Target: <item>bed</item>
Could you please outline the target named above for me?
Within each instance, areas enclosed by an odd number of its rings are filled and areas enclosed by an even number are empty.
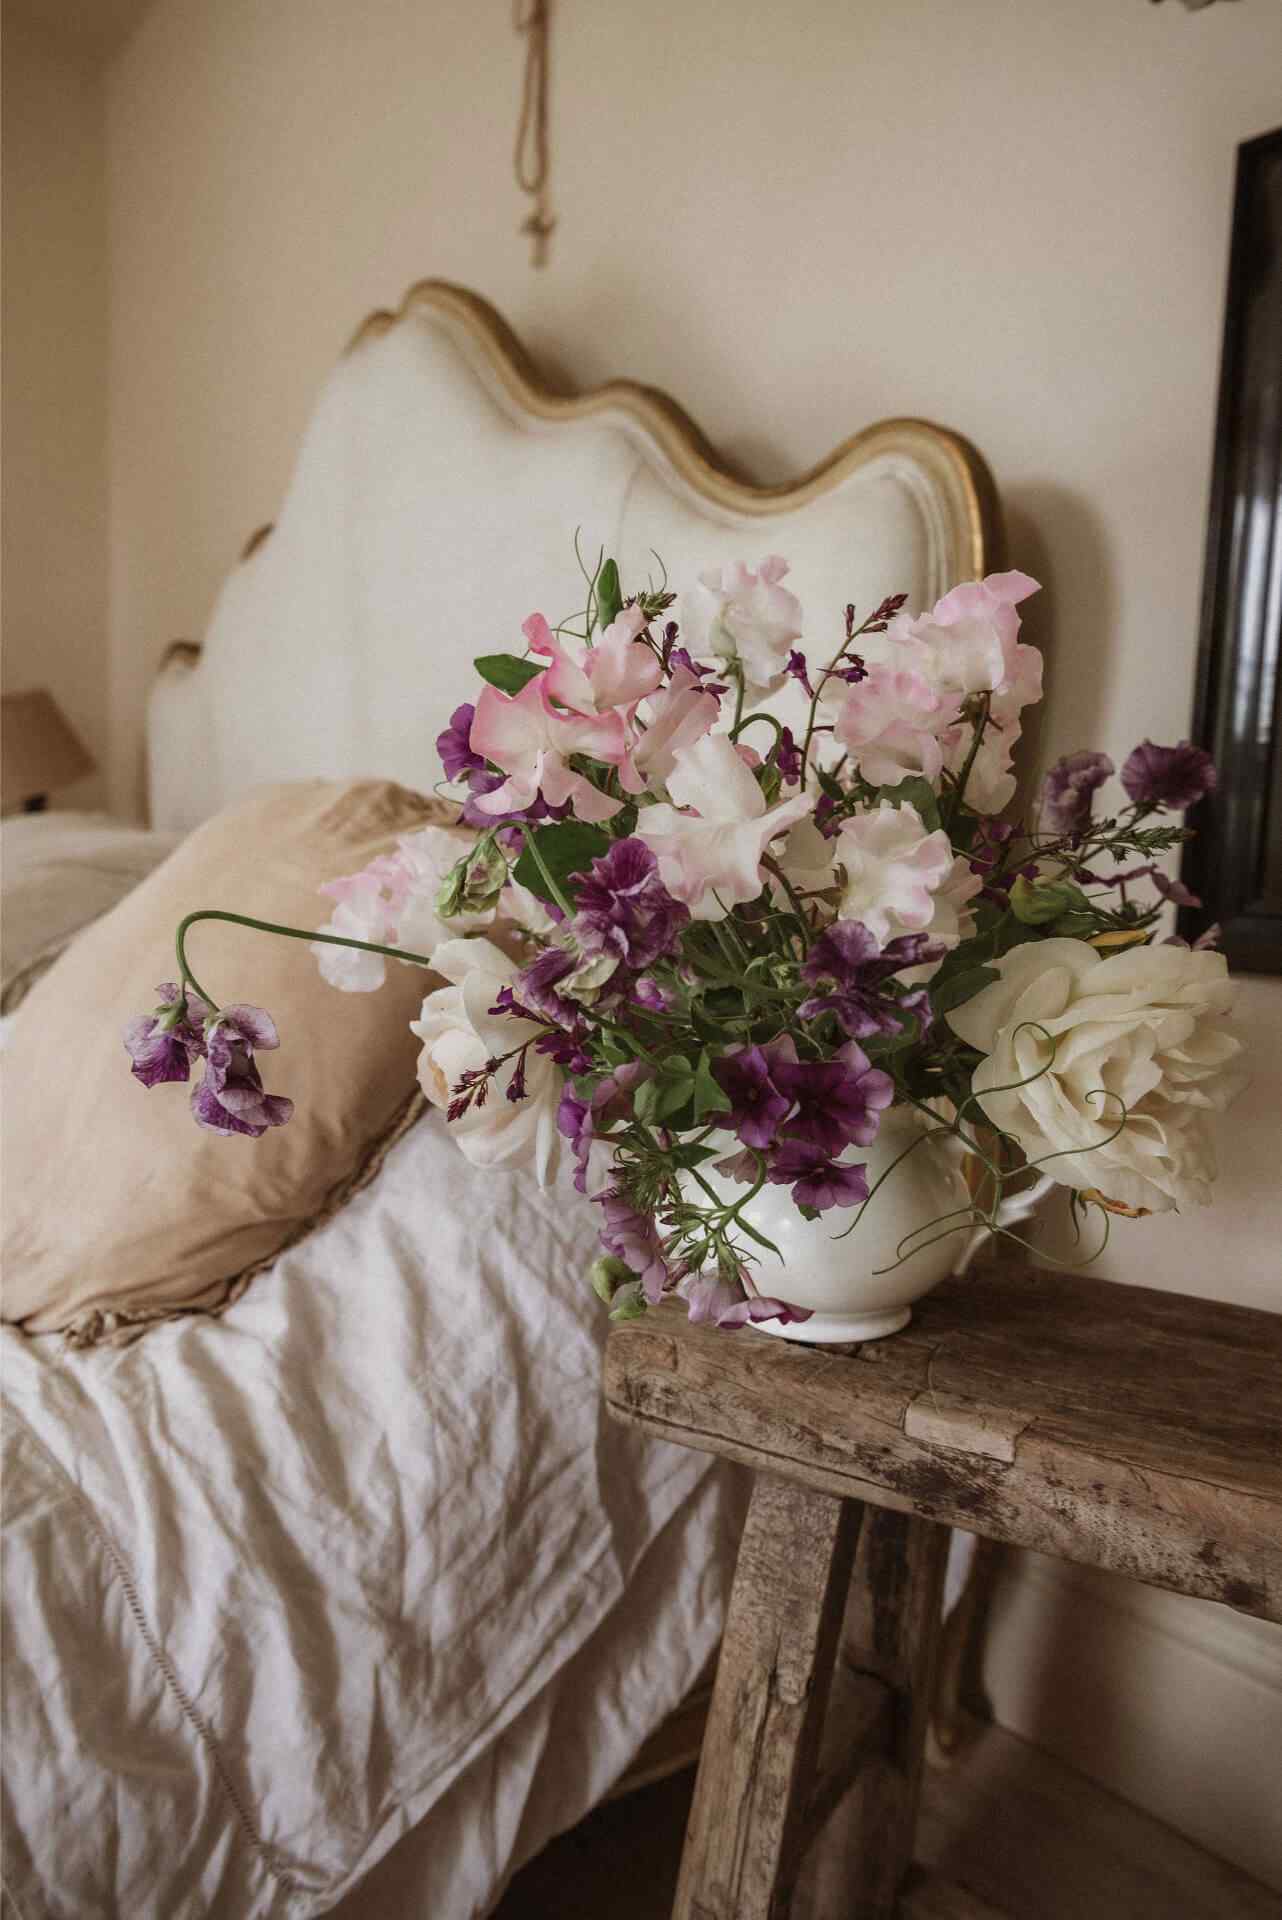
[[[390,1915],[459,1920],[489,1912],[517,1867],[637,1769],[705,1669],[719,1638],[741,1502],[734,1475],[691,1453],[641,1441],[603,1419],[597,1377],[603,1329],[582,1281],[595,1235],[589,1208],[516,1176],[499,1186],[470,1169],[431,1116],[398,1140],[374,1181],[263,1274],[219,1319],[172,1320],[126,1345],[81,1351],[4,1326],[6,1540],[4,1578],[6,1911],[26,1920],[129,1913],[131,1920]],[[362,327],[319,398],[280,517],[228,579],[203,644],[172,648],[150,696],[148,750],[153,834],[181,835],[256,781],[374,773],[417,787],[433,779],[433,737],[472,688],[471,655],[510,645],[523,616],[563,585],[572,605],[571,534],[643,575],[656,549],[675,581],[730,560],[785,552],[802,606],[832,610],[904,589],[915,606],[985,569],[995,538],[994,497],[981,460],[957,436],[912,420],[871,427],[794,485],[758,488],[730,473],[685,415],[661,395],[621,382],[578,396],[551,389],[495,313],[464,289],[429,281]]]

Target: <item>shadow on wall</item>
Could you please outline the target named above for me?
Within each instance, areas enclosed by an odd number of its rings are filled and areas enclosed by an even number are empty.
[[[1026,710],[1019,754],[1020,780],[1016,809],[1025,814],[1039,790],[1048,756],[1044,738],[1047,712],[1056,714],[1058,737],[1071,740],[1070,749],[1099,746],[1105,737],[1111,676],[1107,669],[1109,636],[1118,633],[1119,608],[1112,540],[1103,516],[1085,497],[1049,482],[1015,486],[1002,494],[1006,531],[1005,562],[1041,581],[1043,591],[1023,605],[1024,637],[1042,650],[1045,666],[1045,697],[1040,705]],[[1089,656],[1078,662],[1064,640],[1067,632],[1098,636]],[[1062,722],[1065,712],[1072,715],[1071,736]]]

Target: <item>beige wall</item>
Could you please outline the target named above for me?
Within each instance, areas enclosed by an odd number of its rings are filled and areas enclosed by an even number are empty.
[[[101,80],[66,50],[5,12],[3,50],[3,584],[0,590],[4,685],[10,692],[47,685],[103,769],[108,758],[106,347],[107,310],[104,92]],[[61,805],[94,805],[102,798],[106,778],[97,775],[56,795]]]

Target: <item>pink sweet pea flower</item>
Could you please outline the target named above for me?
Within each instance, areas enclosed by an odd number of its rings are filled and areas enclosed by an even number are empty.
[[[955,714],[955,703],[946,705],[924,673],[892,664],[874,663],[863,680],[849,687],[835,723],[835,736],[865,779],[875,785],[892,785],[909,776],[920,775],[931,781],[937,780],[944,762],[937,732]]]
[[[719,711],[719,696],[703,689],[700,676],[682,664],[673,669],[668,686],[650,698],[649,722],[631,756],[631,765],[642,785],[654,788],[663,786],[673,770],[678,753],[693,745],[711,731]]]
[[[764,885],[760,864],[770,842],[812,811],[815,797],[802,794],[768,809],[762,790],[728,738],[710,734],[677,753],[667,787],[677,805],[661,803],[642,809],[635,832],[651,846],[658,860],[660,877],[672,895],[686,904],[695,919],[723,919],[731,907],[755,899]]]
[[[571,802],[578,819],[597,822],[613,816],[623,803],[609,798],[566,764],[569,754],[579,752],[616,766],[626,759],[629,742],[623,717],[616,711],[590,716],[559,711],[549,701],[548,674],[540,674],[512,697],[487,684],[478,698],[469,745],[509,776],[494,792],[474,796],[474,806],[483,814],[500,815],[530,807],[540,794],[552,808]]]
[[[1039,584],[1024,573],[1013,571],[988,575],[983,581],[962,583],[943,596],[929,613],[913,616],[901,613],[892,619],[886,635],[891,646],[906,645],[930,660],[924,670],[934,687],[964,696],[976,692],[1006,693],[1017,687],[1031,689],[1035,680],[1037,692],[1025,691],[1025,700],[1040,693],[1040,655],[1019,641],[1020,618],[1015,609],[1018,603],[1039,589]],[[1037,670],[1027,658],[1033,654]]]
[[[615,708],[627,709],[629,719],[639,701],[656,690],[662,677],[658,658],[647,645],[637,643],[646,621],[636,606],[625,608],[591,647],[578,641],[575,655],[568,651],[563,638],[552,630],[542,614],[532,614],[521,628],[532,652],[549,657],[553,662],[546,675],[548,695],[564,706],[582,715],[604,714]]]

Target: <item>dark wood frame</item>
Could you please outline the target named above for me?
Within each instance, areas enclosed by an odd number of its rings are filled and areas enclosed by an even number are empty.
[[[1204,904],[1181,911],[1178,930],[1190,940],[1218,921],[1225,953],[1236,971],[1282,973],[1282,544],[1282,133],[1281,129],[1244,143],[1238,149],[1229,273],[1203,592],[1194,738],[1213,754],[1220,774],[1216,793],[1189,816],[1198,833],[1186,849],[1182,876]]]

